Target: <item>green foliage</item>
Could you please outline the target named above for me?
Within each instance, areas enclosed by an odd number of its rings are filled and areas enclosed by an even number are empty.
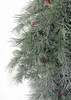
[[[17,33],[17,38],[14,38],[12,39],[13,45],[19,48],[19,50],[15,50],[13,53],[14,56],[10,62],[8,66],[8,68],[11,72],[16,68],[17,73],[15,77],[15,79],[18,83],[21,82],[22,82],[23,78],[30,79],[30,85],[32,88],[32,92],[30,100],[63,100],[62,96],[61,98],[61,93],[64,92],[68,95],[65,98],[65,100],[70,100],[71,96],[71,0],[51,0],[51,4],[47,5],[45,5],[45,0],[33,0],[29,5],[25,11],[24,10],[22,14],[17,15],[16,20],[17,18],[17,25],[14,29],[13,31],[16,33]],[[43,64],[40,62],[40,58],[42,58],[46,61]],[[31,26],[31,22],[33,21],[37,24],[33,27]]]

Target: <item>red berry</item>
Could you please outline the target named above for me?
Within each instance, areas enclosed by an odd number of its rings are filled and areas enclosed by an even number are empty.
[[[66,97],[66,93],[61,93],[61,97],[64,98]]]
[[[32,28],[33,27],[37,24],[33,21],[31,23]]]
[[[45,4],[47,5],[51,3],[51,1],[49,0],[45,0]]]
[[[41,58],[40,61],[40,63],[44,64],[45,62],[43,58]]]

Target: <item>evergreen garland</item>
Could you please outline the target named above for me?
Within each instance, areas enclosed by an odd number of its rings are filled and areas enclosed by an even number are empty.
[[[14,29],[13,31],[16,33],[17,33],[17,38],[13,38],[12,43],[13,41],[14,46],[18,47],[13,53],[14,56],[13,57],[8,66],[8,68],[11,72],[15,69],[17,72],[16,76],[15,77],[16,82],[22,82],[23,78],[30,79],[30,85],[32,89],[32,94],[31,92],[30,100],[61,100],[65,99],[66,100],[70,100],[71,96],[71,0],[33,0],[29,5],[25,11],[24,10],[22,14],[17,15],[17,25]]]

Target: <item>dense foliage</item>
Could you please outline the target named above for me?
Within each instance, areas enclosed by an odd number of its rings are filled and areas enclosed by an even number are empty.
[[[12,40],[14,47],[15,45],[17,49],[13,52],[14,57],[13,57],[8,66],[8,69],[13,72],[14,68],[17,72],[15,78],[16,81],[18,82],[22,82],[23,78],[30,79],[30,85],[32,89],[31,97],[30,100],[61,100],[65,99],[66,100],[70,100],[71,96],[71,0],[51,0],[52,1],[48,4],[45,2],[50,0],[34,0],[30,2],[29,5],[26,10],[22,13],[16,16],[17,24],[18,25],[14,28],[14,32],[17,33],[16,36],[18,38],[13,38],[13,40]]]

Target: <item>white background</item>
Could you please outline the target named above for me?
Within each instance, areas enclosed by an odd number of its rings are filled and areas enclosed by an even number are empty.
[[[29,0],[0,0],[0,100],[28,100],[28,97],[25,95],[29,93],[29,88],[27,84],[28,84],[27,81],[24,81],[24,83],[17,86],[16,85],[12,83],[10,78],[11,78],[7,72],[5,70],[6,67],[11,58],[12,54],[12,52],[13,48],[11,47],[9,42],[8,41],[10,40],[12,32],[11,34],[12,27],[13,28],[15,25],[14,18],[15,14],[19,14],[22,8],[25,7],[26,3],[27,5]]]

